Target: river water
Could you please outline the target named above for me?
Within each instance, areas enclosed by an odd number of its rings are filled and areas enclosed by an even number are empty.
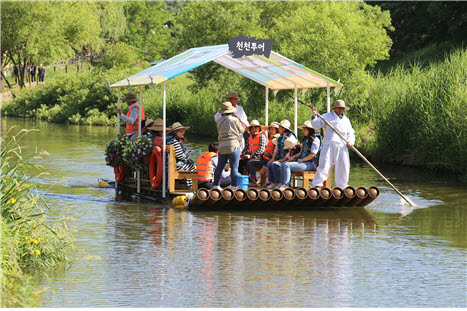
[[[106,127],[72,126],[20,119],[2,118],[2,134],[15,124],[14,132],[21,128],[40,129],[27,135],[22,141],[23,145],[35,148],[43,155],[39,162],[49,174],[38,178],[38,187],[53,210],[63,210],[74,219],[71,224],[76,227],[76,247],[70,254],[73,264],[67,270],[50,273],[48,278],[37,278],[37,288],[46,288],[41,294],[41,307],[467,307],[467,269],[466,186],[451,176],[446,177],[415,169],[394,167],[380,167],[380,171],[418,206],[411,208],[380,177],[364,164],[352,164],[350,182],[354,186],[379,186],[381,195],[366,208],[341,210],[297,211],[194,212],[171,209],[169,204],[117,200],[113,189],[97,189],[98,178],[113,179],[113,170],[105,165],[103,153],[107,142],[115,137],[115,129]],[[195,159],[207,148],[209,140],[191,138],[187,144]]]

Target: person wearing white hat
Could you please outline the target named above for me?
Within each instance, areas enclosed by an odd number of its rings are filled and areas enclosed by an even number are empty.
[[[322,144],[322,138],[312,127],[311,122],[308,120],[304,122],[303,126],[298,126],[304,131],[304,136],[302,140],[302,150],[294,156],[288,155],[288,161],[281,163],[281,176],[280,180],[282,184],[279,188],[279,190],[283,190],[290,186],[291,172],[314,171],[318,165],[318,161]]]
[[[224,102],[218,111],[222,116],[217,122],[219,147],[218,164],[214,173],[214,178],[213,189],[221,189],[220,184],[221,175],[228,160],[231,168],[231,189],[236,190],[237,188],[238,167],[240,155],[240,142],[245,128],[243,127],[239,118],[233,115],[237,109],[233,106],[231,102]]]
[[[187,126],[183,126],[180,122],[176,122],[172,124],[171,129],[166,138],[166,145],[174,145],[174,151],[176,160],[176,164],[177,170],[186,171],[195,171],[195,165],[193,160],[189,158],[191,153],[191,151],[186,152],[186,150],[183,144],[186,142],[186,138],[184,136],[185,131],[191,127]],[[189,188],[193,187],[192,186],[192,180],[187,178],[186,183]]]
[[[280,170],[281,162],[283,162],[287,152],[284,148],[284,142],[287,138],[292,137],[297,138],[296,134],[290,130],[290,122],[284,118],[279,124],[279,137],[274,151],[273,156],[267,165],[268,173],[268,182],[265,186],[269,189],[275,188],[281,185],[280,180]]]
[[[236,110],[234,114],[233,115],[237,116],[240,120],[244,128],[248,127],[249,125],[248,119],[243,107],[237,104],[239,100],[242,96],[236,92],[230,92],[226,97],[227,100],[231,102],[233,106]],[[216,122],[222,117],[220,113],[218,112],[217,112],[214,117],[214,118]],[[240,145],[241,150],[243,150],[245,143],[243,136]]]
[[[344,188],[348,186],[350,167],[349,153],[346,144],[327,124],[325,130],[326,134],[324,140],[323,146],[319,160],[319,165],[313,181],[313,186],[318,187],[322,187],[327,178],[333,162],[335,165],[335,183],[337,187]],[[355,141],[355,132],[348,118],[344,115],[344,111],[351,109],[346,106],[344,100],[336,100],[333,108],[335,112],[326,113],[321,116],[334,127],[345,137],[349,144],[354,145]],[[314,108],[312,111],[311,123],[314,129],[318,130],[325,125],[324,121],[317,117],[318,111]]]
[[[239,167],[239,173],[243,173],[245,167],[248,167],[250,162],[254,161],[258,162],[262,155],[268,142],[268,140],[266,132],[262,131],[263,126],[259,122],[258,120],[252,120],[251,124],[245,130],[251,132],[248,139],[248,143],[244,147],[240,156]],[[251,178],[256,179],[255,171],[250,176]]]

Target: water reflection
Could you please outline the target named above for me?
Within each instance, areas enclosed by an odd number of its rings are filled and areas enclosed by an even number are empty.
[[[109,226],[115,228],[109,232],[108,241],[112,248],[113,256],[109,262],[111,271],[121,269],[112,278],[113,286],[123,286],[131,292],[136,291],[145,298],[142,306],[188,307],[193,305],[208,307],[231,306],[253,307],[292,306],[319,306],[318,300],[336,307],[347,305],[352,296],[352,268],[351,235],[376,230],[376,223],[364,208],[344,210],[341,214],[334,211],[324,211],[273,213],[250,212],[246,213],[218,213],[212,212],[194,213],[183,210],[165,209],[158,207],[129,209],[122,206],[110,205],[107,214]],[[124,300],[117,305],[125,305]],[[180,290],[186,294],[179,295]]]

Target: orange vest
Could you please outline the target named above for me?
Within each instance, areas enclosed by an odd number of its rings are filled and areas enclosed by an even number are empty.
[[[257,151],[260,145],[260,135],[264,135],[267,139],[267,136],[265,132],[263,131],[257,134],[253,140],[252,135],[253,134],[250,134],[248,142],[248,153],[252,155]]]
[[[214,167],[211,162],[212,157],[216,155],[216,153],[212,152],[204,152],[198,159],[196,168],[198,173],[198,180],[201,181],[210,181],[214,179]]]
[[[126,123],[126,133],[129,134],[138,133],[139,125],[139,115],[134,124],[132,124]],[[139,108],[141,106],[137,105],[128,110],[127,117],[130,117],[131,110],[135,108]],[[142,106],[141,109],[141,117],[143,121],[145,118],[144,108]]]
[[[273,139],[270,139],[268,142],[268,143],[265,149],[265,153],[267,152],[271,154],[272,156],[275,146],[273,143]],[[267,156],[263,156],[265,159],[270,160],[271,158]]]

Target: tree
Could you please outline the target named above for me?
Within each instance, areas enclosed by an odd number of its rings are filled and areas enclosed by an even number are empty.
[[[261,37],[263,33],[260,22],[260,17],[261,11],[257,6],[256,2],[238,1],[188,1],[176,17],[175,26],[175,35],[176,41],[171,52],[172,55],[182,52],[190,48],[222,44],[226,44],[229,38],[241,35]],[[219,81],[227,71],[221,69],[218,64],[210,63],[190,72],[191,76],[197,81],[197,87],[204,87],[208,85],[211,80]],[[232,83],[233,76],[229,81]]]
[[[155,1],[127,1],[124,5],[124,13],[126,17],[128,30],[121,40],[129,45],[136,47],[139,51],[139,54],[149,61],[157,60],[161,58],[167,45],[170,34],[167,28],[164,28],[165,23],[169,20],[169,14],[166,8],[165,2]]]
[[[88,45],[98,47],[102,42],[99,37],[100,29],[98,18],[98,11],[95,2],[76,1],[68,2],[42,1],[38,2],[22,1],[9,1],[1,3],[2,35],[2,42],[1,51],[3,56],[2,61],[2,75],[6,65],[10,63],[19,65],[21,73],[19,79],[20,88],[24,86],[25,69],[28,63],[45,63],[60,59],[71,55],[82,47]]]
[[[124,2],[114,1],[99,1],[98,4],[100,10],[99,19],[100,23],[101,31],[100,37],[107,39],[117,40],[124,35],[127,30],[126,19],[124,12]]]

